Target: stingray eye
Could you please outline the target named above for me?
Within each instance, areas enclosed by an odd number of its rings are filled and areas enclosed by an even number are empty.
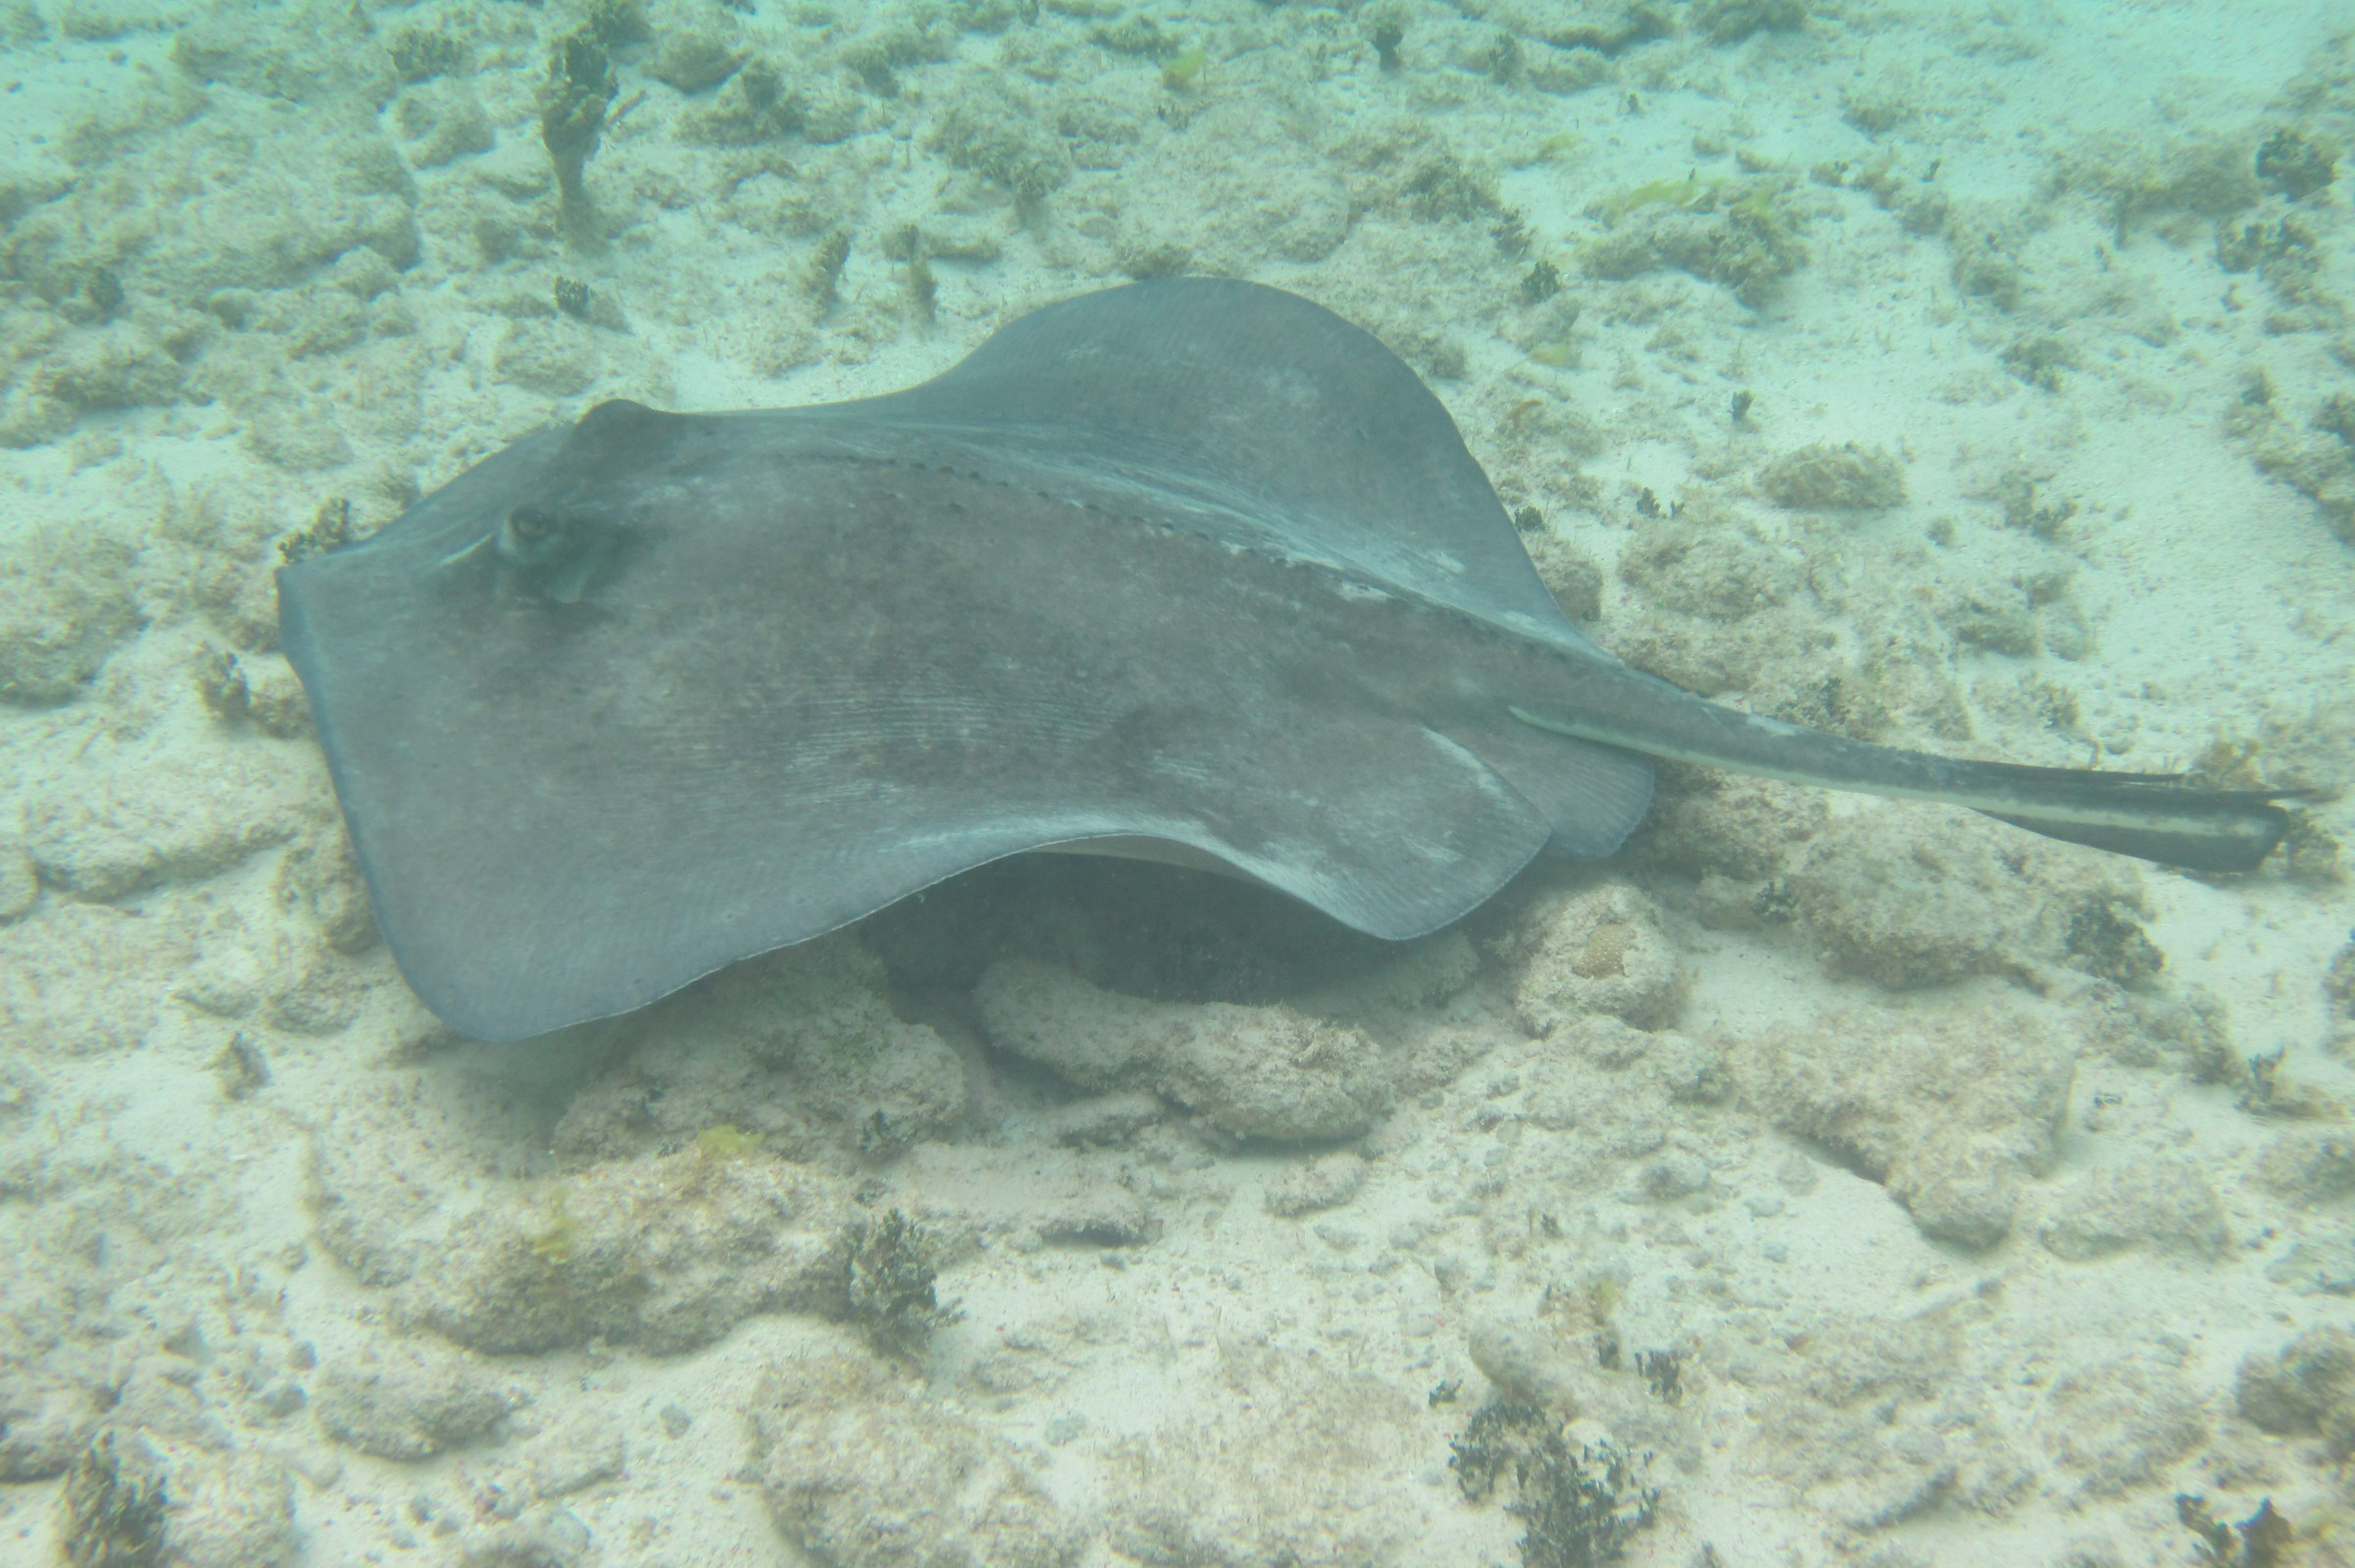
[[[509,590],[564,604],[577,601],[612,557],[618,542],[613,524],[597,514],[573,508],[528,505],[515,507],[503,521],[496,537],[495,549],[500,563],[508,569],[506,580]]]
[[[499,531],[497,547],[498,555],[510,565],[529,566],[543,563],[554,552],[561,549],[565,531],[560,513],[537,506],[518,506],[508,514]]]

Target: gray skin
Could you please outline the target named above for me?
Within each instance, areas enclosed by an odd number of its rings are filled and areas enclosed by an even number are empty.
[[[1066,847],[1203,862],[1242,873],[1383,938],[1422,935],[1475,909],[1548,845],[1581,857],[1609,855],[1648,809],[1652,755],[1975,807],[2040,831],[2209,869],[2252,866],[2281,836],[2283,814],[2262,794],[2190,790],[2162,780],[1934,758],[1805,731],[1712,705],[1609,659],[1562,618],[1442,408],[1375,340],[1302,299],[1248,284],[1185,279],[1096,293],[1023,317],[942,378],[889,397],[799,410],[682,416],[612,402],[484,461],[363,544],[288,567],[280,582],[286,647],[305,684],[384,935],[418,995],[463,1033],[503,1040],[639,1007],[723,965],[833,929],[957,872],[1020,852]]]

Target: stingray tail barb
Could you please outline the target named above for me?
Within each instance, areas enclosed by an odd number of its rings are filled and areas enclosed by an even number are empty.
[[[2045,767],[1955,758],[1858,742],[1722,706],[1631,671],[1621,671],[1640,685],[1609,696],[1641,698],[1641,704],[1598,702],[1596,711],[1562,719],[1512,706],[1513,717],[1542,730],[1635,751],[1660,759],[1702,764],[1797,783],[1962,806],[2042,835],[2198,872],[2226,873],[2252,871],[2281,843],[2293,819],[2279,803],[2305,794],[2296,790],[2227,790],[2203,787],[2178,775]]]

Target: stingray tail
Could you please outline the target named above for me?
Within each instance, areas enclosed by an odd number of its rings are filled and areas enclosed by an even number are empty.
[[[2190,870],[2219,873],[2253,871],[2281,842],[2293,819],[2279,803],[2305,794],[2295,790],[2224,790],[2205,788],[2174,775],[2040,767],[1945,758],[1848,740],[1721,706],[1643,678],[1648,701],[1641,723],[1614,721],[1606,714],[1555,720],[1513,706],[1514,717],[1538,728],[1587,741],[1602,742],[1664,759],[1703,764],[1800,783],[1962,806],[2038,834]],[[1682,702],[1664,701],[1663,690]]]
[[[2055,770],[2074,773],[2074,784],[2059,783],[2021,792],[2059,797],[2062,809],[2043,814],[1962,802],[1988,815],[2042,835],[2194,871],[2235,873],[2253,870],[2284,840],[2293,818],[2277,802],[2298,792],[2216,790],[2199,787],[2177,776],[2124,777],[2088,771]]]

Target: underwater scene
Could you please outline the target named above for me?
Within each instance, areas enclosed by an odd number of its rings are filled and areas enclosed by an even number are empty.
[[[2324,0],[0,0],[0,1568],[2355,1568],[2355,16]]]

